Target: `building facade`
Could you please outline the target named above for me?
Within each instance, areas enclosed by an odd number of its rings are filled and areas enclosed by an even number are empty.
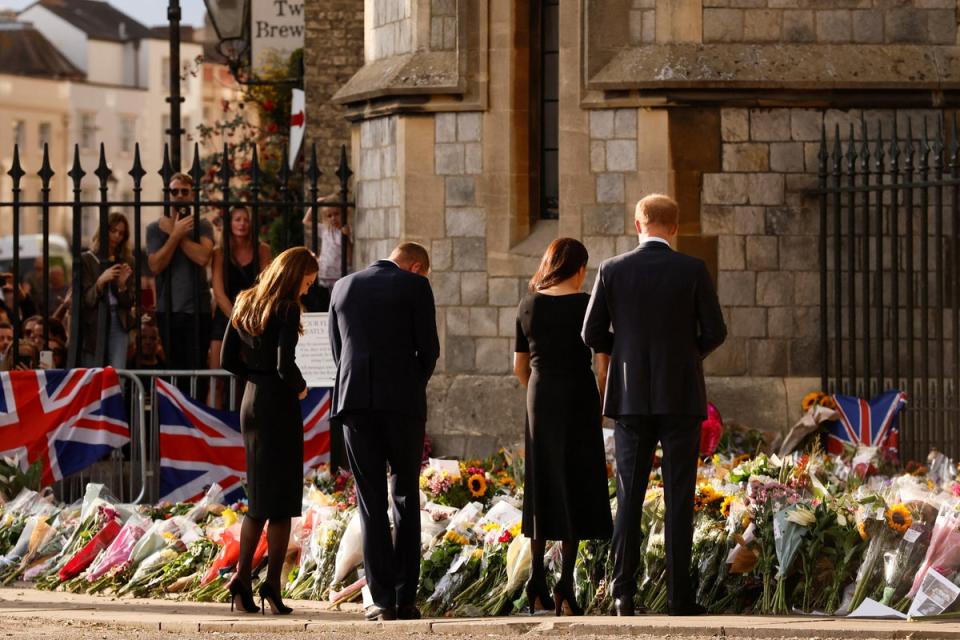
[[[169,129],[169,43],[164,30],[152,30],[100,0],[40,0],[19,13],[18,21],[35,29],[65,57],[82,74],[65,85],[59,99],[67,105],[66,134],[57,139],[66,143],[71,162],[74,144],[79,145],[81,163],[87,173],[83,183],[83,200],[92,201],[99,199],[98,182],[92,174],[98,163],[101,142],[113,173],[109,194],[112,200],[133,202],[133,184],[128,172],[133,164],[135,145],[139,143],[142,162],[147,172],[143,180],[143,200],[162,200],[162,181],[158,174]],[[204,48],[186,33],[180,49],[184,69],[181,82],[183,127],[189,134],[203,119],[203,73],[192,73]],[[84,239],[91,237],[99,225],[99,212],[94,206],[84,209],[82,229]],[[183,164],[187,169],[192,161],[192,144],[186,136],[183,143]],[[156,208],[144,209],[143,226],[160,214]],[[70,165],[56,162],[54,168],[62,179]],[[41,97],[26,93],[22,99],[44,104]],[[26,164],[27,171],[34,173],[40,165]],[[65,211],[58,215],[68,221],[70,214]]]
[[[364,0],[364,65],[334,96],[351,122],[357,205],[355,225],[359,265],[384,255],[401,238],[421,241],[430,249],[443,355],[430,389],[431,411],[428,428],[442,452],[463,455],[523,440],[524,392],[510,376],[516,307],[547,243],[558,235],[580,238],[590,250],[590,267],[637,244],[632,221],[635,202],[652,191],[672,194],[681,204],[680,250],[704,258],[715,277],[730,332],[727,343],[705,362],[709,395],[728,419],[768,431],[781,431],[799,416],[800,397],[820,385],[817,159],[822,132],[846,131],[865,120],[873,137],[880,123],[888,133],[893,123],[935,126],[939,115],[952,116],[959,77],[956,0]],[[307,0],[307,25],[329,2]]]

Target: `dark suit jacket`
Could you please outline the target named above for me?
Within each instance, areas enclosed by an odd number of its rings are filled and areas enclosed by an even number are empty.
[[[706,417],[706,397],[702,365],[702,359],[724,342],[726,329],[714,286],[704,261],[675,252],[664,243],[651,241],[601,264],[585,319],[582,336],[586,344],[596,351],[611,354],[603,413],[612,418],[674,414]]]
[[[433,293],[428,279],[401,269],[391,261],[381,260],[371,266],[338,280],[332,291],[329,314],[329,335],[337,372],[333,396],[332,417],[355,411],[382,411],[399,413],[426,420],[426,386],[439,356],[439,347]]]

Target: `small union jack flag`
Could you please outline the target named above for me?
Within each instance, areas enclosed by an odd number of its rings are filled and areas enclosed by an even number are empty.
[[[243,497],[243,484],[246,474],[245,452],[240,426],[239,412],[216,410],[188,397],[173,385],[157,378],[156,383],[160,428],[160,491],[162,500],[173,502],[198,500],[210,485],[217,482],[223,490],[225,499],[231,502]],[[329,426],[330,394],[328,389],[312,389],[301,403],[304,426],[304,472],[308,471],[329,460]]]
[[[837,408],[838,420],[830,424],[827,439],[827,448],[830,453],[837,454],[841,453],[845,446],[857,447],[861,445],[889,449],[896,451],[899,443],[896,418],[906,403],[906,393],[895,390],[882,393],[869,401],[855,397],[838,395],[832,396]]]
[[[16,457],[28,464],[42,461],[42,483],[46,486],[84,469],[106,456],[111,450],[129,443],[129,427],[118,375],[112,368],[92,369],[15,371],[0,373],[0,455]]]

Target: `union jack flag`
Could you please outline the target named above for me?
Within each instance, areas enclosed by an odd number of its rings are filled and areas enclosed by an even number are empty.
[[[84,469],[106,456],[110,451],[129,442],[129,427],[118,375],[112,368],[15,371],[0,373],[0,455],[16,457],[28,464],[42,461],[42,482],[46,486]]]
[[[832,396],[837,408],[838,420],[830,424],[827,439],[827,448],[830,453],[838,454],[842,452],[845,445],[856,447],[862,445],[890,449],[896,451],[898,447],[898,430],[896,426],[896,418],[906,403],[906,393],[895,390],[882,393],[869,401],[855,397],[838,395]]]
[[[160,429],[160,491],[162,500],[173,502],[198,500],[210,485],[217,482],[223,490],[225,499],[232,502],[244,496],[243,487],[246,471],[244,444],[241,433],[239,412],[216,410],[186,396],[177,387],[157,378],[156,384]],[[304,472],[308,471],[329,460],[329,414],[331,397],[328,389],[312,389],[301,403],[304,426]]]

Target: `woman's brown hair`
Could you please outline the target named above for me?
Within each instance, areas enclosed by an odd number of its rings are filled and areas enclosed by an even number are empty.
[[[119,256],[113,256],[123,262],[132,262],[132,256],[129,244],[130,234],[130,226],[125,214],[118,212],[112,212],[108,214],[107,223],[108,234],[111,228],[117,224],[124,224],[124,235],[118,248]],[[91,241],[91,251],[99,257],[100,247],[100,232],[99,230],[93,234]]]
[[[252,229],[252,218],[249,209],[244,206],[237,206],[230,209],[228,215],[223,218],[223,223],[218,244],[220,249],[223,249],[228,233],[227,225],[232,225],[233,217],[240,212],[245,212]],[[231,243],[231,250],[237,246],[237,239],[232,235],[232,226],[229,231],[229,236]],[[251,233],[246,240],[249,245],[253,246],[253,234]]]
[[[231,322],[234,327],[252,336],[262,335],[270,319],[282,303],[292,303],[299,306],[299,292],[303,278],[319,271],[318,263],[314,254],[304,247],[294,247],[283,252],[259,275],[255,286],[240,293],[235,301]]]
[[[535,292],[552,287],[576,275],[588,262],[588,252],[584,245],[576,239],[570,238],[557,238],[550,244],[544,254],[539,267],[529,283],[529,290]]]

